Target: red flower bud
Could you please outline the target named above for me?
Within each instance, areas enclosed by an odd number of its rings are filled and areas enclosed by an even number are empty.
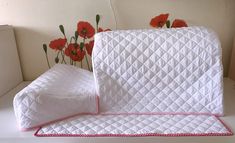
[[[187,27],[188,27],[188,26],[184,20],[179,19],[175,19],[173,22],[171,27],[174,28]]]
[[[98,32],[102,32],[111,31],[111,29],[107,29],[103,30],[100,26],[98,29]]]
[[[160,28],[164,26],[167,21],[169,14],[161,14],[151,19],[150,25],[153,27],[159,28],[160,26]]]

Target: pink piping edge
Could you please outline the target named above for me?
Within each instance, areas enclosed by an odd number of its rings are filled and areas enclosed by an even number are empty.
[[[154,133],[136,134],[38,134],[38,133],[42,127],[41,127],[35,132],[34,136],[41,137],[116,137],[135,137],[152,136],[156,136],[169,137],[188,136],[232,136],[233,134],[232,130],[217,116],[212,114],[204,113],[197,113],[193,114],[185,113],[178,114],[180,113],[170,113],[172,114],[164,113],[144,113],[146,114],[140,113],[107,113],[105,114],[99,114],[102,115],[140,115],[202,115],[213,116],[220,121],[222,125],[226,128],[228,132],[226,133],[182,133],[168,134]]]
[[[55,120],[50,121],[36,126],[28,128],[19,128],[20,131],[28,131],[40,128],[43,126],[44,126],[57,122],[70,118],[75,117],[81,115],[98,115],[99,111],[99,98],[100,97],[96,96],[96,111],[91,113],[89,112],[85,112],[72,115],[62,118]]]
[[[39,130],[34,134],[34,135],[38,137],[139,137],[154,136],[171,137],[188,136],[230,136],[234,134],[226,133],[200,133],[202,134],[185,133],[179,134],[181,133],[171,134],[164,134],[154,133],[138,134],[91,134],[87,135],[79,134],[37,134]]]
[[[230,134],[230,135],[234,135],[231,129],[231,128],[228,127],[223,120],[222,120],[217,116],[215,116],[221,123],[228,131]]]

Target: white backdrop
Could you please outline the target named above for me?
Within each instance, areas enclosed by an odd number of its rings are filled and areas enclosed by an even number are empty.
[[[54,39],[62,36],[59,31],[58,26],[60,24],[64,24],[67,35],[74,33],[78,20],[85,20],[90,21],[94,26],[95,22],[95,16],[98,12],[102,17],[101,23],[102,27],[107,28],[115,29],[115,23],[113,14],[110,5],[109,0],[70,0],[66,1],[62,0],[20,0],[0,0],[0,24],[9,24],[15,26],[16,38],[20,54],[20,58],[22,65],[23,75],[25,80],[33,80],[47,69],[47,65],[44,53],[42,49],[42,43],[48,43]],[[117,21],[117,29],[129,29],[150,28],[149,23],[151,18],[162,13],[170,13],[170,19],[180,18],[186,20],[189,25],[202,25],[213,29],[218,33],[222,43],[223,53],[223,63],[226,76],[227,74],[231,50],[232,48],[232,41],[235,31],[234,27],[235,23],[235,19],[234,15],[235,11],[235,0],[112,0],[113,8],[114,9]],[[50,61],[53,62],[55,53],[49,50]]]

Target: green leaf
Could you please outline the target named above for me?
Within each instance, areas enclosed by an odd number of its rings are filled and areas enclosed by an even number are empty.
[[[96,16],[96,23],[98,26],[100,19],[100,15],[98,13]]]
[[[55,59],[55,63],[59,63],[59,58],[57,56]]]
[[[167,20],[166,25],[167,28],[170,28],[170,20]]]
[[[59,25],[59,27],[60,31],[64,34],[62,35],[65,35],[64,26],[63,25]]]
[[[47,45],[45,44],[43,44],[43,48],[45,53],[47,54]]]

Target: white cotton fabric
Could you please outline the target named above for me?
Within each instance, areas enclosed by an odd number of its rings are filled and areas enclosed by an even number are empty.
[[[98,113],[97,96],[95,89],[93,74],[89,71],[83,70],[73,66],[61,64],[57,64],[46,72],[17,94],[14,99],[14,108],[17,121],[19,125],[20,129],[28,129],[34,127],[56,120],[81,113]]]
[[[223,114],[223,89],[222,85],[223,73],[221,59],[221,50],[220,43],[215,33],[203,27],[189,27],[185,28],[180,28],[149,30],[136,30],[114,31],[100,33],[95,36],[95,41],[93,53],[93,67],[97,91],[100,97],[100,108],[101,112],[116,113],[150,113],[154,112],[175,113],[198,113]]]
[[[202,115],[94,115],[85,115],[76,117],[52,124],[41,128],[35,135],[38,136],[74,136],[146,136],[150,135],[155,136],[188,136],[213,135],[228,135],[232,133],[214,116]]]
[[[99,95],[99,115],[82,115],[45,126],[38,130],[36,136],[143,136],[154,135],[167,136],[190,135],[232,135],[232,133],[215,115],[223,115],[223,74],[220,43],[215,33],[203,27],[188,27],[186,28],[158,29],[144,30],[127,30],[102,32],[95,35],[95,41],[92,55],[93,73],[69,66],[63,65],[57,65],[36,80],[17,95],[14,101],[14,107],[16,112],[16,116],[21,128],[28,128],[42,123],[69,115],[84,112],[88,112],[93,113],[97,111],[97,101],[96,95]]]

